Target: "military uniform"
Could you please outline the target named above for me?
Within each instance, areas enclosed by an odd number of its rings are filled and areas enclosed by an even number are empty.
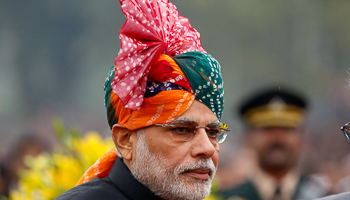
[[[305,176],[297,174],[291,174],[284,186],[280,187],[280,193],[281,199],[295,200],[299,200],[303,199],[308,200],[316,198],[321,197],[327,194],[328,190],[321,181],[312,176]],[[232,200],[270,200],[274,199],[274,196],[278,190],[276,187],[272,187],[271,184],[265,184],[266,182],[252,178],[251,178],[242,184],[234,188],[220,192],[223,199]]]
[[[279,88],[267,88],[266,90],[255,93],[251,96],[243,101],[243,104],[239,108],[239,113],[245,124],[251,141],[256,145],[256,134],[263,132],[260,136],[269,140],[263,140],[265,146],[262,148],[260,143],[259,149],[255,146],[251,146],[257,153],[260,160],[262,159],[259,150],[265,149],[264,162],[267,163],[266,150],[268,145],[291,145],[296,143],[289,144],[286,140],[280,138],[285,136],[278,137],[278,140],[274,139],[276,135],[271,135],[266,133],[282,134],[292,130],[294,135],[298,134],[297,128],[304,124],[307,104],[306,100],[300,95],[284,88]],[[285,154],[286,158],[289,155],[295,156],[295,161],[289,161],[295,163],[283,169],[287,173],[281,178],[277,178],[263,170],[259,163],[259,170],[249,177],[246,182],[236,187],[221,192],[223,198],[233,200],[284,200],[313,199],[326,195],[328,190],[324,183],[313,176],[303,176],[296,170],[297,160],[296,154]],[[301,143],[301,139],[296,135],[293,139]],[[289,148],[295,150],[297,147],[284,146],[284,150]],[[282,130],[273,132],[275,129]]]

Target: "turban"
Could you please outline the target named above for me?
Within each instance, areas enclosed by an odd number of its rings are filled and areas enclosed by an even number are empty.
[[[120,0],[122,10],[127,18],[123,26],[119,31],[121,48],[106,78],[104,87],[105,95],[105,105],[107,112],[107,117],[110,128],[115,124],[124,125],[128,130],[133,130],[159,123],[169,123],[180,116],[191,106],[192,102],[196,99],[208,107],[220,120],[223,112],[224,102],[223,82],[221,76],[220,65],[217,60],[207,53],[201,45],[199,33],[191,26],[188,19],[180,15],[175,6],[168,0]],[[109,173],[110,167],[101,167],[103,160],[108,160],[110,166],[117,156],[115,150],[111,150],[97,161],[83,176],[78,183],[79,184],[89,181],[93,176],[102,177]]]

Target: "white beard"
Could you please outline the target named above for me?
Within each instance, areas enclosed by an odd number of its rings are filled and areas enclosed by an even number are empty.
[[[137,134],[138,140],[136,150],[135,160],[130,169],[135,178],[161,198],[168,200],[177,200],[181,199],[186,200],[198,200],[206,198],[210,194],[211,184],[216,172],[215,165],[211,159],[199,159],[193,163],[189,163],[176,165],[170,165],[168,160],[150,152],[147,145],[143,132],[138,132]],[[199,168],[210,169],[211,172],[208,180],[202,180],[183,175],[181,173],[190,170],[196,169]]]

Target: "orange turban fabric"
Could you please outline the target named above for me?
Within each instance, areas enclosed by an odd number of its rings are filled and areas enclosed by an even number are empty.
[[[133,110],[124,106],[121,99],[112,91],[111,84],[111,80],[115,75],[115,70],[118,70],[118,67],[112,67],[106,82],[105,88],[106,92],[106,97],[105,101],[107,110],[110,128],[117,123],[124,126],[130,130],[134,130],[154,124],[164,123],[168,123],[179,117],[181,115],[190,107],[195,97],[190,91],[192,90],[190,85],[186,77],[180,68],[173,59],[166,55],[162,54],[149,74],[149,84],[148,88],[151,88],[158,84],[159,90],[160,92],[153,96],[144,98],[143,103],[138,110]],[[176,86],[169,81],[177,79]],[[177,90],[172,90],[171,84]],[[151,89],[147,93],[151,94]],[[160,85],[158,83],[167,83]],[[163,86],[168,83],[167,87]],[[182,85],[183,87],[179,86],[177,85]]]

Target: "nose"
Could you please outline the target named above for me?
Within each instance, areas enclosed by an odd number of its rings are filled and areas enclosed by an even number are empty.
[[[205,128],[198,128],[194,138],[193,138],[191,142],[192,142],[191,155],[194,157],[210,158],[214,155],[216,151],[219,151],[219,145],[211,142],[206,133]]]

